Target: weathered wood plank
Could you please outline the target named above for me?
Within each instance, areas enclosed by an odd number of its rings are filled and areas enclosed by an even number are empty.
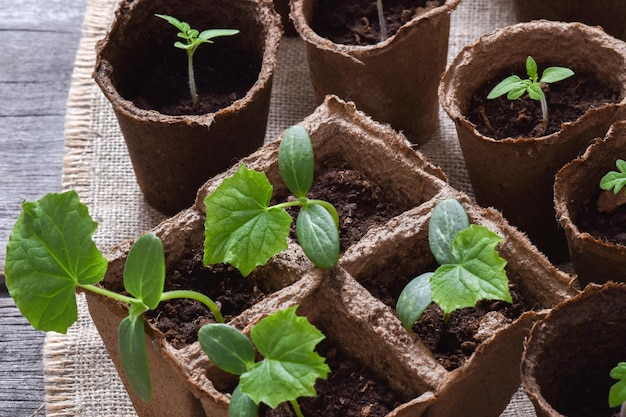
[[[86,0],[51,0],[44,2],[37,0],[25,0],[18,2],[0,1],[0,65],[0,128],[0,271],[4,271],[5,247],[10,231],[20,210],[20,201],[36,199],[48,192],[59,190],[63,155],[63,135],[65,111],[70,78],[78,44]]]
[[[0,415],[7,416],[18,416],[45,415],[45,413],[34,414],[43,404],[43,385],[41,352],[44,334],[32,328],[19,312],[10,298],[6,297],[0,297],[0,411]]]
[[[0,99],[0,415],[16,417],[45,416],[42,359],[43,333],[33,329],[20,314],[13,302],[7,295],[3,275],[6,245],[10,231],[19,213],[21,201],[36,199],[48,192],[60,191],[63,154],[64,119],[70,79],[80,35],[86,0],[23,0],[19,2],[0,0]]]

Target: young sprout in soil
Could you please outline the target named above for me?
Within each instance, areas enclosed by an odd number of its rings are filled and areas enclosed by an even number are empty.
[[[382,0],[377,0],[377,5],[378,17],[380,29],[380,38],[381,42],[386,40],[387,38],[386,28],[384,15],[383,12],[383,5]]]
[[[317,378],[326,379],[330,370],[324,359],[314,350],[316,345],[326,337],[305,318],[296,315],[296,306],[284,310],[278,311],[260,320],[250,331],[250,337],[252,341],[236,328],[226,324],[209,324],[202,327],[199,332],[199,341],[202,348],[212,362],[222,370],[240,376],[239,384],[232,394],[229,406],[229,417],[256,417],[260,402],[274,409],[281,403],[290,402],[297,417],[303,417],[297,398],[305,396],[317,396],[314,386]],[[258,363],[255,359],[257,350],[263,357]]]
[[[307,131],[302,126],[293,126],[286,131],[279,148],[278,163],[281,176],[288,189],[295,195],[296,199],[270,206],[273,188],[265,173],[251,170],[242,164],[232,177],[225,179],[212,194],[205,198],[206,211],[204,261],[206,265],[217,263],[230,263],[245,277],[258,266],[263,265],[273,256],[287,248],[287,240],[293,220],[285,209],[294,206],[301,207],[296,222],[296,235],[305,255],[318,267],[324,269],[332,268],[339,261],[339,244],[338,215],[336,209],[328,202],[306,197],[313,183],[314,169],[313,147]]]
[[[526,61],[526,71],[529,79],[522,79],[516,75],[510,76],[499,82],[490,92],[487,97],[489,99],[494,99],[507,93],[508,100],[516,100],[527,92],[531,99],[540,101],[542,113],[542,121],[541,128],[539,132],[540,137],[545,133],[548,125],[548,108],[546,98],[541,85],[557,82],[570,77],[575,74],[571,69],[562,67],[549,67],[544,70],[540,79],[538,79],[538,71],[536,61],[529,55]]]
[[[600,188],[607,191],[612,190],[614,194],[618,194],[626,184],[626,161],[620,159],[616,159],[616,166],[619,171],[610,171],[601,178],[600,184]]]
[[[64,333],[78,318],[76,291],[89,291],[128,304],[128,316],[122,320],[119,328],[118,341],[124,371],[134,391],[146,402],[151,398],[151,380],[142,315],[146,311],[155,309],[161,301],[177,298],[187,298],[201,302],[211,310],[216,321],[223,322],[223,318],[216,304],[203,294],[185,290],[164,292],[165,272],[165,261],[162,241],[153,234],[143,234],[132,246],[128,254],[123,274],[123,285],[128,295],[119,294],[96,285],[103,279],[107,269],[107,261],[91,238],[97,226],[74,190],[59,194],[49,194],[34,202],[24,202],[22,211],[11,233],[7,247],[5,271],[7,287],[21,313],[38,330]]]
[[[457,200],[449,199],[438,203],[432,213],[429,223],[428,235],[431,252],[440,265],[435,272],[427,272],[411,280],[400,294],[396,307],[397,314],[404,327],[410,330],[431,302],[435,302],[443,310],[445,323],[453,311],[467,307],[474,307],[479,300],[486,299],[502,300],[512,302],[508,286],[508,279],[504,269],[507,262],[501,258],[495,248],[503,239],[482,225],[470,224],[468,216],[463,207]]]
[[[620,413],[620,417],[626,417],[626,362],[619,362],[617,366],[610,371],[610,377],[619,381],[611,386],[609,393],[609,406],[612,408],[621,406]]]
[[[227,36],[232,36],[240,32],[235,29],[211,29],[200,32],[198,30],[191,28],[187,22],[183,22],[171,16],[162,14],[154,15],[165,20],[180,31],[177,36],[186,42],[176,41],[174,44],[175,47],[186,51],[188,59],[188,80],[193,106],[197,106],[198,100],[194,71],[193,58],[196,50],[202,43],[213,43],[213,38]]]

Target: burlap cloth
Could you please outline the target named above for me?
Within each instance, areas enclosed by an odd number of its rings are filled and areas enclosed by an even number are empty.
[[[82,35],[71,83],[66,122],[63,188],[77,191],[99,225],[95,238],[101,250],[106,251],[116,244],[133,237],[159,223],[164,217],[146,204],[136,183],[126,148],[111,107],[91,78],[95,57],[94,49],[96,41],[104,36],[117,5],[116,0],[88,0]],[[47,415],[51,417],[67,416],[122,417],[136,416],[131,404],[81,299],[79,321],[64,335],[49,333],[45,341],[44,359]],[[305,62],[303,43],[298,38],[285,38],[281,44],[279,60],[274,80],[267,139],[274,139],[287,127],[300,121],[316,108]],[[484,33],[515,22],[511,0],[464,0],[452,15],[449,54],[449,61],[465,46]],[[471,195],[471,189],[453,124],[441,109],[439,130],[431,140],[420,149],[432,162],[440,166],[447,174],[453,186]],[[535,416],[534,409],[526,397],[518,391],[503,416],[511,417]]]

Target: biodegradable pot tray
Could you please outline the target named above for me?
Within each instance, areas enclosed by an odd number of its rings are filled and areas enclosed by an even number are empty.
[[[558,172],[554,188],[554,198],[558,219],[565,230],[572,262],[581,288],[590,282],[603,283],[609,280],[626,282],[626,246],[619,243],[597,237],[580,228],[579,218],[585,206],[595,206],[600,190],[599,186],[601,178],[609,171],[615,170],[615,160],[626,158],[626,122],[617,122],[611,128],[605,138],[596,140],[581,157],[569,163]]]
[[[609,377],[610,370],[620,362],[624,361],[626,324],[623,318],[626,314],[626,288],[624,284],[608,283],[601,287],[593,284],[587,287],[584,292],[552,310],[544,319],[536,323],[526,344],[521,371],[523,387],[533,403],[538,417],[572,417],[605,416],[610,417],[612,413],[608,406],[609,387],[616,381]]]
[[[113,107],[126,143],[140,188],[149,204],[166,214],[173,214],[193,203],[197,189],[209,178],[231,166],[234,161],[253,152],[263,144],[267,121],[273,73],[277,58],[277,49],[281,34],[280,18],[274,10],[271,0],[217,0],[210,2],[173,0],[123,0],[120,5],[110,31],[97,45],[97,59],[94,78]],[[168,115],[155,110],[140,108],[132,100],[139,81],[154,73],[163,60],[168,60],[168,68],[187,61],[184,51],[174,48],[176,29],[153,14],[168,14],[189,23],[195,28],[232,28],[241,30],[236,36],[218,39],[206,50],[199,48],[195,56],[196,72],[203,53],[209,54],[212,47],[219,44],[247,59],[233,58],[231,66],[224,71],[234,71],[245,63],[246,67],[253,65],[258,72],[244,96],[214,112],[198,115]],[[186,68],[180,75],[186,77]],[[163,77],[170,76],[165,69]]]
[[[573,22],[580,22],[594,26],[600,26],[609,34],[617,38],[626,39],[626,3],[621,0],[595,0],[593,3],[567,0],[553,0],[549,1],[539,0],[513,0],[513,4],[517,20],[522,21],[528,21],[540,19],[547,19],[556,21]]]
[[[418,206],[451,192],[443,173],[410,148],[409,142],[389,127],[374,122],[354,107],[330,96],[324,104],[302,123],[311,136],[317,162],[336,158],[357,167],[369,177],[383,183],[395,198],[410,202],[411,206]],[[144,403],[130,390],[129,395],[140,417],[160,416],[165,414],[192,416],[225,416],[228,398],[222,376],[209,365],[197,342],[185,348],[178,350],[168,343],[160,332],[149,324],[145,333],[151,347],[150,352],[154,384],[153,403]],[[265,287],[275,292],[259,305],[249,309],[257,315],[267,314],[268,310],[260,305],[284,305],[298,303],[308,297],[317,297],[320,285],[319,274],[311,273],[312,266],[296,243],[290,242],[288,250],[277,255],[265,266],[256,270],[254,277]],[[167,220],[152,231],[162,239],[165,250],[168,275],[175,264],[203,246],[204,232],[203,199],[226,177],[236,171],[234,167],[227,172],[217,176],[205,184],[199,192],[196,205]],[[87,294],[90,311],[94,321],[116,366],[120,369],[119,353],[117,347],[117,327],[125,312],[125,306],[92,294]],[[279,142],[275,141],[241,161],[251,168],[265,171],[276,192],[283,186],[278,173],[277,153]],[[424,393],[418,403],[426,402],[432,397],[430,393],[441,375],[436,373],[406,383],[388,382],[407,401]],[[132,242],[126,242],[115,249],[109,256],[109,268],[102,284],[109,288],[121,289],[123,266]],[[386,363],[402,375],[410,375],[410,370],[400,359],[402,354],[374,365],[366,358],[361,360],[376,372]],[[341,344],[341,337],[330,327],[331,340]],[[370,312],[362,312],[361,322],[369,320]],[[351,317],[338,317],[337,320],[356,320]],[[345,276],[344,272],[337,270],[335,276]],[[120,372],[123,382],[127,384],[123,372]],[[389,348],[380,348],[381,355]],[[244,322],[239,317],[233,323]],[[411,402],[411,408],[420,406]]]
[[[533,309],[522,313],[516,320],[500,322],[494,328],[486,317],[482,323],[485,335],[476,337],[477,348],[462,366],[447,372],[437,360],[429,365],[446,376],[438,382],[432,403],[422,416],[435,417],[499,417],[520,385],[519,369],[524,341],[533,323],[544,315],[548,309],[578,293],[570,284],[571,277],[555,268],[528,240],[525,236],[507,223],[500,213],[492,209],[484,209],[471,205],[468,197],[459,192],[452,192],[444,198],[455,198],[462,202],[472,223],[484,225],[505,239],[498,248],[500,255],[508,262],[506,269],[510,282],[517,285],[525,300]],[[374,231],[366,236],[342,257],[341,264],[352,276],[373,294],[394,295],[393,308],[401,289],[410,279],[424,272],[431,271],[435,261],[428,242],[428,223],[432,210],[438,201],[432,201],[409,211],[388,223],[386,229]],[[423,361],[422,345],[418,334],[404,330],[415,346],[416,352],[405,355],[418,376],[425,371],[423,365],[416,360]],[[433,355],[429,352],[428,358],[433,359]]]
[[[491,206],[501,210],[509,222],[528,234],[532,242],[555,262],[567,260],[567,247],[564,233],[557,225],[553,203],[553,181],[558,169],[581,154],[594,138],[604,136],[612,122],[621,118],[626,98],[626,73],[622,70],[626,64],[626,50],[624,44],[599,29],[576,23],[538,21],[518,24],[499,29],[484,36],[462,50],[443,75],[438,94],[442,105],[455,124],[461,147],[477,202],[484,207]],[[575,122],[563,124],[559,132],[536,138],[508,138],[496,140],[480,133],[466,117],[472,97],[490,80],[506,70],[522,75],[526,58],[529,54],[538,62],[559,63],[554,65],[569,67],[580,72],[592,73],[622,94],[619,103],[606,105],[589,110]]]
[[[300,36],[305,42],[307,59],[311,80],[317,101],[321,103],[326,95],[333,94],[356,103],[357,107],[378,121],[391,124],[395,129],[401,131],[414,143],[423,143],[435,132],[438,122],[437,84],[446,64],[450,21],[450,14],[461,0],[448,0],[442,5],[415,17],[400,27],[396,34],[375,45],[361,46],[337,44],[319,35],[310,27],[317,0],[292,0],[291,5],[291,17]]]

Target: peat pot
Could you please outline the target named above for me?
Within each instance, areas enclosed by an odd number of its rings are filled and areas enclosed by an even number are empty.
[[[553,203],[553,185],[556,172],[564,165],[582,153],[594,138],[604,136],[612,122],[623,117],[622,110],[626,101],[626,73],[622,70],[626,64],[626,49],[622,42],[604,33],[601,29],[577,23],[535,21],[501,28],[483,36],[460,52],[454,59],[443,76],[439,88],[439,96],[443,107],[454,122],[476,200],[483,207],[494,207],[501,211],[509,222],[528,234],[530,240],[554,262],[566,261],[568,256],[565,234],[556,221]],[[513,74],[526,78],[525,63],[528,56],[532,56],[537,63],[540,73],[549,66],[571,67],[575,74],[568,79],[550,85],[546,95],[550,115],[554,116],[558,110],[573,111],[579,108],[568,94],[574,94],[583,81],[593,86],[582,95],[585,100],[595,91],[600,96],[588,107],[582,107],[582,114],[571,120],[549,125],[546,133],[540,136],[533,135],[533,130],[541,120],[540,102],[523,97],[519,100],[512,101],[503,96],[496,100],[486,100],[488,91],[504,78]],[[492,132],[500,133],[500,128],[520,127],[529,122],[528,132],[511,137],[505,132],[496,137]],[[513,121],[503,121],[500,127],[496,126],[493,118],[505,113],[508,108],[514,110]],[[565,96],[562,103],[551,102],[559,89]],[[494,113],[486,114],[486,110],[495,105]]]
[[[581,157],[569,163],[558,172],[554,188],[555,205],[558,219],[566,233],[573,266],[578,276],[578,282],[582,288],[590,282],[603,283],[609,280],[626,282],[626,242],[622,236],[626,223],[622,220],[626,207],[601,204],[598,209],[599,199],[608,197],[613,200],[613,191],[602,191],[599,186],[601,178],[608,172],[617,170],[615,163],[617,159],[626,159],[626,122],[616,122],[604,138],[596,140]]]
[[[609,387],[618,381],[611,378],[609,374],[611,369],[624,360],[626,353],[625,345],[626,341],[626,286],[622,283],[608,283],[602,286],[594,284],[589,286],[579,295],[556,307],[542,320],[536,323],[526,344],[521,371],[523,387],[534,405],[538,417],[610,417],[619,415],[619,409],[610,409],[608,403]]]
[[[273,311],[299,304],[298,313],[305,315],[326,334],[328,339],[339,351],[367,367],[396,397],[387,415],[392,416],[409,415],[405,409],[416,411],[426,406],[432,398],[432,393],[444,373],[428,360],[432,369],[424,375],[415,376],[403,357],[407,349],[413,352],[412,341],[387,307],[377,302],[340,267],[321,273],[306,259],[298,244],[290,240],[288,249],[276,256],[249,276],[250,285],[263,293],[259,301],[243,311],[234,313],[230,323],[245,331],[262,317]],[[404,200],[407,210],[456,193],[448,185],[442,172],[413,150],[407,140],[388,126],[380,125],[356,110],[354,104],[330,98],[301,124],[309,131],[314,148],[317,174],[323,164],[331,164],[344,170],[348,167],[356,168],[367,178],[366,182],[382,184],[376,192],[383,193],[391,204]],[[236,380],[213,366],[196,342],[181,346],[170,340],[152,317],[146,319],[146,336],[152,348],[149,352],[153,379],[153,400],[149,403],[143,402],[129,388],[129,394],[139,417],[154,417],[166,415],[203,416],[227,416],[228,401]],[[211,179],[200,189],[196,204],[162,223],[152,231],[162,239],[165,248],[168,283],[176,282],[178,266],[202,252],[204,237],[204,197],[214,190],[223,179],[233,174],[237,166]],[[117,328],[127,306],[93,294],[86,294],[90,311],[115,366],[121,369],[117,341]],[[278,173],[277,155],[279,140],[275,140],[241,161],[249,168],[265,172],[274,187],[274,195],[280,195],[286,189]],[[132,242],[126,242],[114,249],[109,256],[109,267],[102,285],[113,290],[120,290],[123,279],[123,267]],[[371,315],[377,312],[390,324],[371,323]],[[368,233],[385,228],[387,222],[383,221],[363,233]],[[342,229],[358,221],[342,216]],[[210,312],[200,312],[197,322],[205,322]],[[128,386],[124,373],[120,372],[123,382]],[[165,313],[157,313],[155,317],[164,317]],[[369,348],[355,350],[358,345]],[[356,302],[358,309],[353,311]]]
[[[570,285],[571,277],[553,266],[529,241],[526,236],[510,225],[498,211],[472,205],[468,197],[460,192],[449,193],[447,198],[455,198],[463,204],[472,224],[480,224],[502,237],[503,241],[497,248],[500,256],[507,261],[506,268],[513,304],[482,300],[474,307],[451,312],[447,327],[443,322],[441,310],[432,309],[433,315],[426,313],[409,332],[402,327],[402,339],[412,341],[404,347],[406,360],[413,368],[416,376],[436,374],[438,379],[433,389],[434,396],[421,417],[497,417],[501,415],[520,385],[520,367],[524,341],[534,322],[544,316],[549,309],[576,295],[577,291]],[[412,278],[435,269],[437,264],[430,250],[428,234],[428,224],[432,210],[438,201],[432,200],[407,212],[388,223],[386,228],[368,233],[361,241],[350,248],[340,260],[341,266],[378,301],[392,311],[395,321],[395,306],[401,291]],[[474,324],[456,326],[469,316],[477,317]],[[377,315],[371,314],[372,322],[381,328],[388,325],[378,321]]]
[[[527,21],[539,19],[545,19],[557,21],[572,22],[581,22],[589,25],[600,26],[609,34],[617,38],[626,39],[626,3],[621,0],[596,0],[592,3],[588,2],[565,0],[553,0],[549,1],[537,0],[513,0],[515,15],[518,21]]]
[[[208,179],[232,165],[235,161],[253,152],[263,144],[268,116],[271,86],[281,32],[280,18],[274,10],[271,0],[215,0],[210,2],[194,0],[122,0],[109,33],[97,45],[97,59],[94,78],[113,107],[128,149],[138,183],[148,203],[165,214],[173,214],[193,203],[198,188]],[[171,15],[201,30],[212,28],[239,29],[236,36],[214,38],[214,43],[200,46],[194,56],[195,77],[198,85],[199,103],[193,106],[189,95],[186,53],[175,47],[177,29],[165,21],[154,16],[155,13]]]
[[[359,110],[363,111],[379,122],[388,123],[395,129],[403,132],[410,141],[417,144],[425,142],[437,128],[438,119],[437,84],[446,64],[451,14],[461,0],[438,0],[436,7],[419,8],[406,23],[402,23],[395,33],[384,41],[372,44],[354,44],[338,43],[317,32],[316,15],[323,5],[327,8],[348,4],[344,2],[309,0],[292,0],[291,5],[291,17],[300,36],[305,42],[307,60],[312,84],[317,101],[321,103],[327,94],[334,94],[345,100],[353,101]],[[370,16],[368,28],[378,27],[376,18]],[[370,9],[376,10],[376,2],[371,0]],[[415,0],[415,4],[426,5],[425,1]]]

